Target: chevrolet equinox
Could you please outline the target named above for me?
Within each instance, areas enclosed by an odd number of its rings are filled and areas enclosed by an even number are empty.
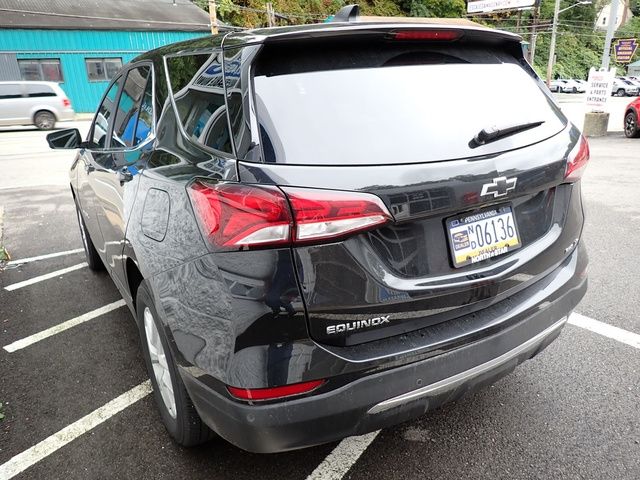
[[[73,128],[48,135],[51,147],[78,149],[69,177],[87,260],[92,269],[106,268],[137,321],[156,402],[167,430],[180,445],[197,445],[216,434],[250,452],[276,452],[311,446],[405,422],[477,388],[495,381],[541,351],[556,338],[587,287],[580,179],[590,156],[587,142],[562,112],[524,57],[519,36],[466,23],[411,23],[380,19],[374,22],[351,21],[227,33],[166,46],[137,57],[115,76],[103,97],[86,140]]]

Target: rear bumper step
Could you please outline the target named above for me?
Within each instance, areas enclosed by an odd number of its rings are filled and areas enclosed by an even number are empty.
[[[389,399],[381,402],[370,408],[367,413],[371,415],[379,413],[415,400],[436,396],[445,392],[456,388],[488,372],[498,369],[524,353],[542,344],[545,339],[562,328],[568,320],[568,317],[564,317],[529,340],[496,358],[440,381]]]

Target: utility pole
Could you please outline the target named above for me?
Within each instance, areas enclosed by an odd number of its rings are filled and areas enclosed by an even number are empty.
[[[601,67],[602,69],[607,70],[609,69],[611,44],[614,33],[616,29],[617,22],[618,0],[612,0],[610,8],[607,30],[602,58]]]
[[[539,6],[537,7],[534,6],[533,13],[533,20],[531,32],[530,47],[530,57],[529,62],[533,67],[534,61],[536,48],[537,36],[538,36],[537,29],[539,18]]]
[[[267,2],[269,3],[266,3],[266,11],[268,27],[271,27],[275,26],[273,7],[273,6],[271,2]]]
[[[555,0],[554,14],[552,26],[552,33],[550,45],[549,55],[546,76],[546,82],[548,87],[550,85],[554,60],[556,43],[558,18],[560,9],[560,0]]]
[[[209,0],[209,15],[211,27],[211,33],[215,35],[216,34],[218,33],[217,17],[216,10],[216,4],[215,0]]]

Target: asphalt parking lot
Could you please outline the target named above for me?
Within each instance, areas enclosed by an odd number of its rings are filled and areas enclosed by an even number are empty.
[[[277,455],[248,454],[218,439],[195,449],[177,447],[165,432],[150,395],[135,324],[106,273],[94,273],[86,268],[66,174],[73,154],[48,151],[44,133],[28,129],[5,129],[0,132],[0,240],[13,259],[0,272],[0,401],[4,417],[0,422],[0,479],[168,478],[389,479],[401,478],[580,479],[640,479],[640,266],[634,256],[640,249],[640,202],[640,140],[627,140],[619,133],[591,140],[592,161],[582,183],[588,218],[584,233],[591,259],[589,292],[559,339],[543,353],[488,389],[429,413],[415,422],[334,444]],[[88,121],[76,124],[86,131]]]

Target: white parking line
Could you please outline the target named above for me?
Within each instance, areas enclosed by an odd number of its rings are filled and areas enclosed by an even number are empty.
[[[334,449],[316,468],[307,478],[307,480],[340,480],[356,462],[359,458],[380,432],[379,430],[374,432],[360,436],[347,438],[341,441]]]
[[[37,256],[16,260],[12,260],[6,263],[8,266],[13,265],[23,264],[32,262],[42,260],[63,256],[79,253],[85,251],[81,248],[67,251],[59,252]]]
[[[640,335],[596,320],[574,312],[569,318],[568,323],[580,327],[609,338],[613,339],[630,346],[640,349]]]
[[[147,380],[97,409],[42,441],[10,459],[0,466],[0,479],[8,480],[19,474],[64,446],[102,423],[121,411],[148,395],[152,391],[151,382]]]
[[[307,478],[307,480],[341,480],[369,446],[380,432],[376,431],[363,436],[347,438],[341,441]],[[583,328],[633,347],[640,349],[640,335],[628,331],[590,318],[574,312],[569,318],[568,323]]]
[[[89,312],[37,333],[11,343],[2,348],[8,352],[11,353],[24,348],[42,340],[97,317],[121,307],[125,305],[124,300],[120,300]]]
[[[3,288],[8,291],[12,291],[21,288],[49,279],[62,275],[66,273],[86,267],[88,263],[84,262],[79,264],[66,268],[36,277],[20,282],[9,285]]]

